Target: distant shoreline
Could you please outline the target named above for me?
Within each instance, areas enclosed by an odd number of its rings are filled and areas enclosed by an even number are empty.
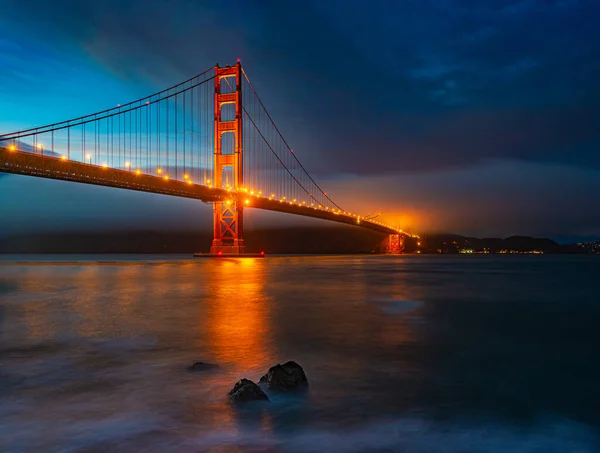
[[[0,255],[30,255],[34,254],[79,255],[153,255],[191,255],[196,252],[208,252],[213,234],[207,231],[147,231],[89,231],[24,233],[0,236]],[[350,226],[324,228],[304,227],[252,230],[245,230],[246,251],[251,252],[263,251],[269,255],[357,255],[380,254],[384,248],[382,244],[388,236]],[[404,243],[404,254],[512,254],[600,254],[600,241],[593,241],[568,244],[560,244],[550,239],[525,236],[513,236],[506,238],[480,238],[451,234],[428,234],[418,238],[406,237]]]

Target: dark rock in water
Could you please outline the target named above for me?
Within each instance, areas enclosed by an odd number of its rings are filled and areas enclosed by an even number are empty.
[[[218,369],[220,365],[204,362],[195,362],[194,364],[189,367],[188,366],[188,371],[193,372],[205,371],[209,370]]]
[[[282,365],[278,364],[270,368],[268,372],[260,379],[259,383],[263,384],[268,388],[275,391],[291,391],[306,390],[308,387],[308,381],[303,369],[300,365],[293,361],[288,361]]]
[[[243,403],[253,401],[270,401],[267,396],[257,384],[250,380],[244,378],[237,382],[233,388],[228,394],[231,401],[235,403]]]

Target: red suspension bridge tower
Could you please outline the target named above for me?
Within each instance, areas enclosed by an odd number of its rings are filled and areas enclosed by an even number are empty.
[[[239,62],[232,67],[221,68],[215,65],[214,118],[214,152],[213,181],[216,188],[226,188],[223,183],[225,174],[227,174],[226,180],[231,182],[227,188],[235,191],[242,188],[243,184],[242,91],[241,66]],[[237,195],[230,200],[214,202],[214,236],[211,248],[211,254],[217,255],[224,254],[244,254],[243,225],[243,203]],[[235,111],[235,118],[224,117],[224,106],[230,115]]]

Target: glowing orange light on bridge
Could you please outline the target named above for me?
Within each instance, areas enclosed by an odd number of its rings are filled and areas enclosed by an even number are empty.
[[[160,174],[158,175],[162,174],[162,169],[160,168],[157,169],[157,174]]]
[[[10,145],[9,148],[10,151],[15,151],[16,149],[17,148],[13,145]]]

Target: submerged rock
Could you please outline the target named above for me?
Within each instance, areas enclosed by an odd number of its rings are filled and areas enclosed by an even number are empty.
[[[231,401],[235,403],[243,403],[253,401],[270,401],[267,396],[257,384],[250,380],[244,378],[237,382],[233,388],[228,394]]]
[[[219,365],[211,363],[203,362],[195,362],[194,364],[188,367],[188,371],[193,372],[205,371],[219,368]]]
[[[308,381],[303,369],[300,365],[293,361],[288,361],[282,365],[278,364],[270,368],[266,374],[260,378],[259,383],[263,384],[271,390],[283,392],[305,390],[308,388]]]

